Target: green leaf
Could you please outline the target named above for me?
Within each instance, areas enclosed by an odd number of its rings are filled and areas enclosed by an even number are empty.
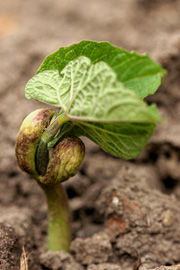
[[[68,47],[61,48],[56,52],[45,59],[37,73],[27,84],[25,90],[25,94],[28,99],[33,98],[51,105],[59,107],[69,120],[61,129],[59,135],[48,144],[48,148],[52,148],[64,136],[68,134],[73,134],[77,136],[85,136],[95,142],[105,151],[110,153],[115,156],[127,159],[136,157],[143,150],[155,127],[155,123],[161,120],[155,105],[149,106],[141,100],[146,96],[155,92],[159,86],[165,73],[161,66],[150,59],[148,55],[139,55],[135,52],[130,53],[105,42],[83,41]]]
[[[134,91],[128,89],[121,83],[117,81],[115,72],[104,62],[99,62],[95,64],[92,64],[89,58],[82,56],[69,62],[66,67],[62,70],[61,74],[56,70],[49,70],[36,74],[27,84],[25,90],[25,94],[27,98],[33,98],[40,101],[62,108],[65,114],[70,120],[77,121],[96,122],[109,123],[116,122],[120,123],[124,122],[131,123],[153,123],[160,120],[158,112],[154,105],[149,107],[139,97]]]
[[[156,124],[147,124],[115,123],[111,124],[107,123],[79,122],[73,129],[71,133],[77,136],[85,136],[100,146],[104,151],[109,153],[116,157],[120,157],[126,159],[132,159],[137,157],[143,150],[148,141],[152,134]]]
[[[113,69],[116,74],[118,81],[123,83],[126,87],[131,89],[135,91],[142,99],[147,96],[154,93],[157,89],[161,83],[162,79],[166,73],[164,69],[157,63],[152,60],[148,55],[140,55],[135,52],[128,52],[122,49],[111,45],[110,43],[106,42],[83,41],[79,43],[72,45],[68,47],[63,47],[54,53],[48,56],[44,61],[40,67],[37,73],[39,73],[48,70],[58,70],[60,73],[68,63],[73,60],[80,56],[85,56],[89,58],[93,64],[102,61],[106,63]]]
[[[104,151],[109,153],[116,157],[120,157],[126,159],[132,159],[137,157],[142,151],[147,143],[147,142],[152,134],[156,124],[148,124],[114,123],[105,123],[83,122],[78,122],[75,124],[69,121],[63,126],[61,131],[57,137],[48,144],[48,149],[52,148],[55,144],[65,136],[66,138],[69,134],[77,136],[84,136],[88,138],[101,147]]]

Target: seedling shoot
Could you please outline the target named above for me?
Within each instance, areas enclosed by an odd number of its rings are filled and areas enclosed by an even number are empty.
[[[18,133],[15,150],[17,161],[21,169],[35,179],[45,193],[48,206],[48,249],[53,251],[60,250],[69,251],[71,236],[70,215],[67,196],[62,183],[76,174],[85,154],[85,147],[80,137],[85,136],[97,144],[105,151],[116,157],[127,159],[135,159],[145,147],[154,130],[156,125],[161,119],[155,104],[149,105],[145,102],[144,98],[155,93],[159,86],[165,74],[164,69],[147,55],[140,55],[135,52],[128,52],[107,42],[83,41],[68,47],[63,47],[46,58],[35,75],[28,82],[25,88],[25,96],[29,99],[34,99],[52,106],[47,108],[34,111],[25,118]]]

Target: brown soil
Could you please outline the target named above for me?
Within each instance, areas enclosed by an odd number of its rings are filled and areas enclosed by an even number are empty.
[[[0,162],[0,270],[20,269],[20,256],[22,266],[28,263],[29,270],[96,270],[142,270],[155,268],[159,269],[171,269],[167,266],[180,263],[180,216],[179,212],[180,202],[180,123],[180,22],[179,18],[180,10],[180,0],[121,0],[93,0],[89,1],[72,0],[68,1],[46,0],[27,1],[13,0],[0,1],[0,80],[1,84],[0,93],[1,100],[0,113]],[[66,46],[84,39],[106,41],[129,50],[136,50],[140,53],[148,52],[154,59],[158,61],[168,70],[168,74],[157,94],[149,98],[147,102],[156,102],[165,121],[159,125],[145,150],[137,160],[129,162],[114,158],[100,150],[97,146],[85,139],[86,147],[86,157],[77,175],[65,183],[72,211],[72,223],[73,237],[70,254],[63,252],[46,252],[46,205],[44,195],[33,179],[21,172],[16,163],[14,155],[14,145],[19,126],[26,115],[35,109],[45,106],[35,101],[28,101],[24,96],[24,87],[29,78],[34,74],[44,57],[62,46]],[[22,261],[22,247],[25,247],[24,261]]]

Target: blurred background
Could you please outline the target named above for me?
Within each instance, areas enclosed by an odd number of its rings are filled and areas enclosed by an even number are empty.
[[[38,265],[40,259],[32,254],[38,254],[38,250],[45,247],[44,241],[46,234],[46,213],[44,197],[33,181],[18,168],[14,153],[14,146],[18,130],[24,118],[33,110],[47,106],[33,100],[27,100],[24,95],[24,88],[28,80],[33,76],[45,57],[63,46],[68,46],[83,40],[108,41],[112,44],[130,51],[135,50],[141,54],[147,53],[155,60],[162,64],[167,69],[168,74],[158,92],[147,99],[149,103],[153,102],[157,103],[161,115],[165,121],[157,127],[153,137],[140,157],[136,160],[136,164],[128,162],[132,172],[143,171],[143,175],[148,176],[151,182],[162,191],[166,193],[174,193],[180,200],[180,141],[179,137],[180,131],[180,0],[47,0],[0,0],[0,7],[0,214],[0,223],[11,224],[18,232],[26,245],[25,247],[32,256],[32,269],[37,270],[42,269],[33,263],[36,259]],[[101,219],[97,225],[97,207],[95,202],[105,185],[104,179],[108,185],[118,172],[122,175],[121,160],[113,158],[101,152],[92,143],[87,142],[86,146],[87,152],[86,158],[80,171],[75,180],[69,182],[68,194],[72,202],[72,207],[74,211],[73,223],[74,236],[92,235],[105,220]],[[158,253],[156,262],[161,259],[160,264],[164,264],[163,256]],[[174,263],[180,260],[170,255],[172,258],[168,262]],[[175,242],[171,246],[176,247],[176,236],[168,238]],[[14,257],[19,261],[18,249],[16,247]],[[7,255],[12,254],[12,249],[10,245]],[[94,220],[89,222],[92,213],[94,213]],[[140,172],[136,179],[143,178]],[[125,175],[123,179],[128,175],[125,169]],[[104,168],[104,164],[108,164],[107,168]],[[179,248],[176,249],[179,257]],[[82,233],[79,228],[84,228]],[[130,243],[136,243],[135,239]]]

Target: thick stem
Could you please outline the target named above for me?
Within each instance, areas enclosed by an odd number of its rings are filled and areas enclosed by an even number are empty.
[[[46,196],[48,207],[48,250],[55,251],[63,250],[68,252],[69,250],[70,243],[71,239],[70,216],[70,212],[69,208],[67,195],[65,190],[62,184],[54,185],[44,185],[38,182],[38,183],[44,191]]]

